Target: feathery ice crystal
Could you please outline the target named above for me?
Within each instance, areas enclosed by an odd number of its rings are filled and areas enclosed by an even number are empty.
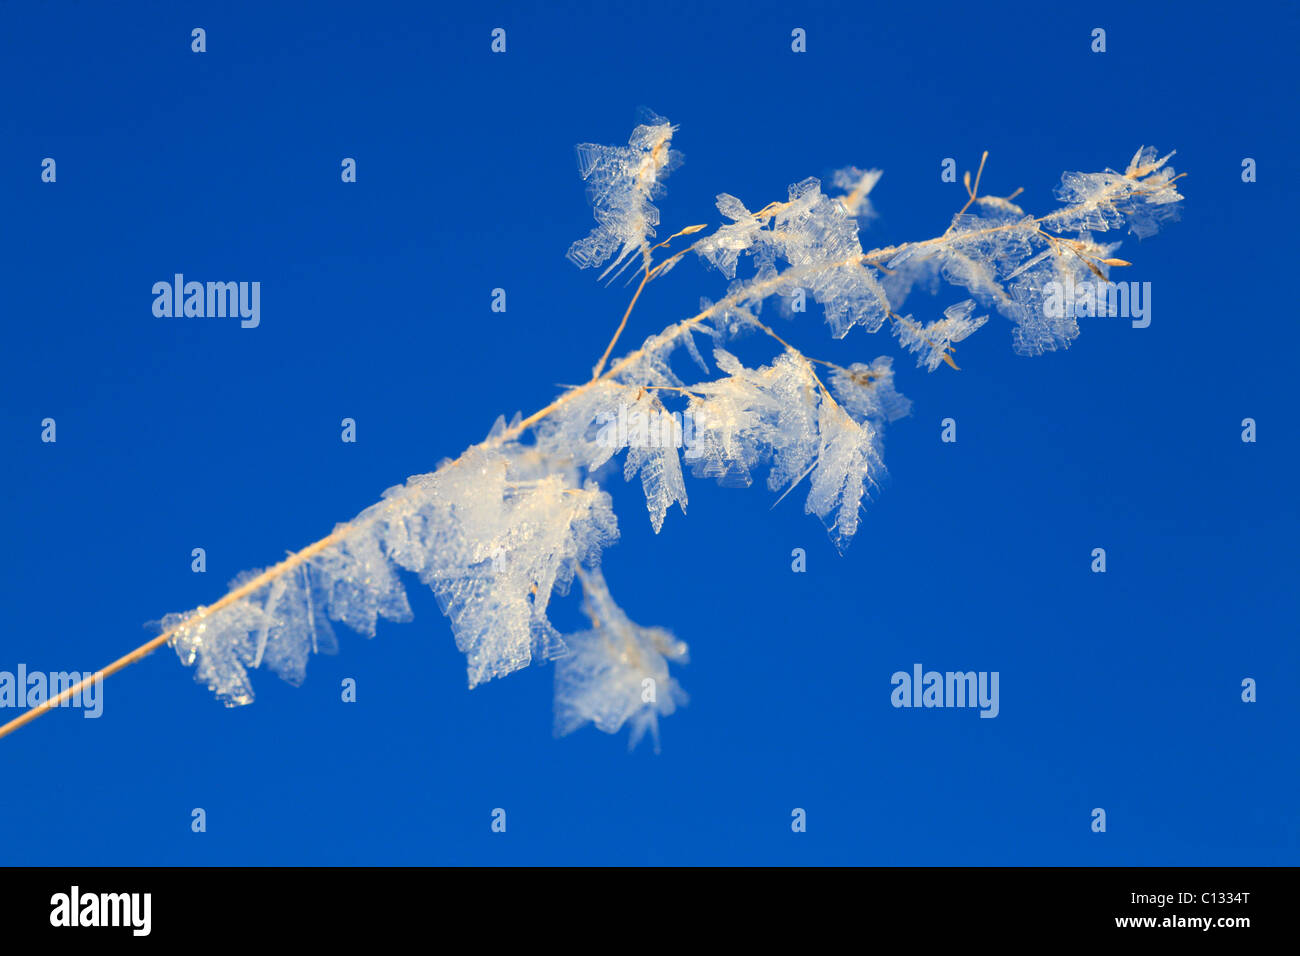
[[[630,725],[632,746],[648,731],[658,744],[658,720],[686,700],[667,663],[686,661],[686,646],[664,629],[633,624],[615,602],[600,570],[601,553],[619,537],[603,468],[622,451],[624,478],[640,477],[654,531],[660,530],[672,506],[687,507],[685,473],[744,488],[765,468],[767,488],[783,497],[808,480],[805,511],[820,518],[841,550],[855,537],[862,502],[883,477],[883,426],[909,414],[910,402],[896,390],[891,357],[844,366],[803,356],[757,318],[766,298],[811,293],[837,339],[858,325],[871,334],[890,322],[900,345],[930,371],[951,360],[952,347],[986,324],[987,315],[973,317],[977,302],[1011,320],[1013,348],[1029,356],[1066,346],[1080,333],[1073,311],[1048,315],[1045,289],[1109,275],[1117,245],[1093,238],[1127,224],[1141,238],[1176,213],[1175,175],[1153,148],[1140,149],[1124,172],[1065,173],[1056,194],[1064,206],[1037,219],[1006,198],[982,196],[966,181],[970,200],[941,236],[864,252],[858,229],[873,216],[869,195],[882,174],[851,167],[833,175],[834,196],[811,177],[791,186],[786,198],[752,212],[734,195],[716,197],[725,224],[654,265],[654,252],[706,227],[689,227],[652,247],[664,177],[681,159],[669,146],[676,128],[653,114],[634,130],[627,147],[580,145],[577,156],[598,225],[567,254],[582,269],[607,264],[604,275],[637,265],[642,289],[692,252],[731,282],[724,298],[654,336],[529,419],[499,420],[485,440],[430,474],[414,476],[332,534],[267,571],[240,576],[221,602],[162,620],[163,633],[195,676],[231,707],[253,701],[248,671],[264,665],[292,684],[302,682],[310,653],[332,653],[337,646],[331,620],[373,637],[379,619],[409,621],[411,613],[399,571],[410,571],[434,591],[467,663],[470,687],[542,660],[555,660],[555,731],[563,735],[589,722],[608,734]],[[686,440],[645,441],[608,423],[663,415],[675,403],[693,426]],[[938,287],[942,281],[969,294],[932,322],[897,313],[913,286]],[[592,629],[563,636],[547,618],[551,596],[565,593],[579,580]],[[722,346],[746,330],[768,335],[780,344],[769,364],[749,369]],[[688,385],[669,363],[679,348],[704,371],[705,380]],[[695,337],[711,344],[718,377],[711,374]],[[739,277],[743,256],[753,271]]]
[[[634,252],[644,248],[646,238],[655,236],[654,229],[659,223],[659,212],[649,200],[663,193],[662,179],[681,162],[681,154],[668,148],[675,127],[660,117],[648,113],[643,123],[635,128],[625,148],[585,143],[577,147],[580,174],[589,184],[588,191],[597,225],[588,237],[573,243],[566,255],[581,268],[599,266],[617,251],[617,256],[606,271],[614,269]]]

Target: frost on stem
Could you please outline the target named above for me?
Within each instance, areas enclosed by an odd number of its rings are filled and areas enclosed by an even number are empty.
[[[892,273],[884,283],[897,307],[916,284],[934,288],[940,280],[966,289],[980,304],[995,309],[1013,322],[1012,341],[1014,350],[1027,356],[1067,347],[1080,333],[1073,301],[1067,301],[1064,309],[1048,308],[1055,292],[1085,288],[1096,280],[1109,281],[1111,268],[1127,264],[1112,257],[1120,243],[1100,243],[1091,234],[1118,229],[1125,224],[1141,239],[1154,233],[1160,223],[1177,218],[1180,195],[1174,185],[1175,171],[1166,164],[1172,153],[1158,159],[1154,147],[1140,148],[1124,172],[1065,173],[1055,195],[1067,205],[1036,219],[1008,199],[996,197],[974,197],[969,205],[975,211],[957,213],[943,237],[898,247],[885,265]],[[1074,238],[1062,236],[1061,232],[1075,232]]]
[[[229,705],[245,704],[254,699],[246,671],[264,663],[290,682],[300,683],[308,654],[334,647],[329,620],[342,622],[362,634],[373,637],[378,616],[401,622],[412,618],[398,570],[412,571],[433,590],[450,622],[459,649],[467,655],[470,687],[563,652],[563,640],[546,617],[551,593],[566,593],[579,566],[596,564],[602,549],[619,534],[608,495],[591,483],[581,488],[572,483],[572,473],[549,471],[523,446],[509,442],[497,450],[475,449],[432,474],[412,477],[341,529],[339,540],[300,565],[225,607],[165,618],[163,629],[181,625],[172,643],[184,663],[197,666],[196,676]],[[256,577],[252,573],[231,583],[234,588]]]
[[[635,128],[626,147],[580,144],[577,149],[580,176],[588,182],[588,194],[597,224],[588,237],[573,243],[566,256],[581,268],[598,267],[617,252],[606,273],[615,268],[633,253],[645,247],[647,238],[655,235],[654,227],[659,224],[659,212],[650,200],[663,193],[662,179],[681,162],[681,155],[669,146],[675,127],[652,113],[647,113],[642,124]]]
[[[1174,169],[1166,165],[1173,152],[1159,158],[1156,147],[1142,147],[1134,155],[1123,174],[1108,169],[1099,173],[1065,172],[1055,192],[1056,197],[1068,204],[1060,210],[1043,218],[1042,225],[1052,231],[1106,231],[1127,224],[1139,239],[1155,234],[1162,222],[1177,219],[1177,203],[1183,198],[1173,184],[1176,177]]]
[[[555,659],[555,729],[561,735],[589,722],[607,733],[629,725],[632,745],[648,732],[658,741],[658,721],[686,700],[667,665],[686,661],[686,647],[665,630],[633,624],[615,603],[600,568],[602,552],[620,535],[610,496],[600,487],[618,454],[625,479],[640,478],[652,527],[659,532],[673,503],[686,509],[685,473],[747,488],[761,469],[778,501],[808,482],[804,510],[819,517],[841,551],[857,534],[862,504],[883,480],[882,438],[885,425],[909,414],[911,402],[897,391],[890,356],[844,366],[806,357],[758,319],[765,299],[805,291],[821,306],[836,338],[858,325],[871,334],[889,321],[900,344],[931,372],[951,360],[952,348],[988,321],[974,315],[977,301],[1011,320],[1015,350],[1031,355],[1066,346],[1078,333],[1076,309],[1046,310],[1046,289],[1109,275],[1117,245],[1092,238],[1126,224],[1142,238],[1176,214],[1175,174],[1152,148],[1140,149],[1123,173],[1066,173],[1057,194],[1065,206],[1037,219],[1007,198],[978,195],[979,175],[945,233],[932,239],[864,252],[857,233],[873,214],[869,198],[881,173],[851,167],[833,175],[834,197],[814,178],[790,186],[787,197],[752,212],[734,195],[716,197],[726,223],[654,265],[653,238],[663,178],[680,157],[668,147],[675,127],[653,115],[633,131],[628,147],[579,146],[579,160],[598,226],[568,251],[578,266],[639,267],[642,290],[691,250],[730,281],[725,297],[667,328],[528,419],[499,420],[484,441],[429,474],[414,476],[329,536],[266,572],[244,574],[214,606],[164,618],[161,626],[183,662],[228,706],[253,701],[249,671],[264,666],[295,685],[304,679],[308,656],[337,648],[332,621],[373,637],[379,619],[409,621],[411,613],[400,572],[410,572],[433,590],[466,661],[470,687],[538,662]],[[928,322],[896,311],[915,287],[937,290],[941,282],[967,290],[969,297]],[[563,636],[550,621],[551,600],[566,593],[580,580],[591,629]],[[751,369],[721,346],[745,332],[762,332],[781,344],[768,364]],[[672,368],[681,349],[702,372],[703,380],[688,384]],[[700,353],[695,335],[712,338],[715,373]],[[639,432],[629,421],[674,424]],[[738,276],[741,257],[749,257],[753,274]],[[685,411],[690,429],[676,425],[675,410]],[[706,227],[692,226],[670,238],[692,235]]]

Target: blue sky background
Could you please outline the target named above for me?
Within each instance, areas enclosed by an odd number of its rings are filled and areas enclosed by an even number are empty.
[[[965,196],[938,176],[944,156],[969,169],[988,148],[987,189],[1046,212],[1061,171],[1121,167],[1141,144],[1176,150],[1187,198],[1182,222],[1119,251],[1153,288],[1151,327],[1095,319],[1068,352],[1021,359],[1000,316],[959,348],[960,373],[899,367],[898,387],[916,403],[885,437],[891,478],[844,558],[794,495],[770,511],[771,494],[689,483],[690,511],[652,535],[636,485],[613,484],[624,539],[605,556],[606,577],[633,619],[672,627],[693,651],[679,675],[693,702],[663,723],[663,754],[588,730],[551,738],[551,668],[538,667],[473,691],[433,596],[409,580],[415,623],[382,625],[374,642],[344,632],[340,656],[315,659],[300,690],[259,673],[255,705],[227,712],[164,650],[108,681],[101,720],[58,711],[0,742],[0,862],[14,864],[470,863],[1297,864],[1297,578],[1294,232],[1296,7],[1292,4],[1208,5],[543,4],[456,12],[421,3],[353,5],[0,3],[0,251],[4,283],[0,418],[6,527],[0,579],[0,669],[96,669],[148,638],[142,623],[216,599],[229,578],[319,538],[396,484],[483,437],[498,414],[535,410],[592,367],[627,302],[562,257],[592,223],[572,154],[575,142],[624,143],[642,104],[672,119],[686,160],[660,204],[666,229],[718,219],[712,196],[727,190],[757,209],[800,179],[851,164],[884,168],[866,246],[937,236]],[[891,708],[889,676],[912,666],[1001,672],[1001,714]],[[195,279],[262,281],[262,323],[153,317],[151,285],[178,272]],[[721,294],[726,280],[690,262],[650,289],[631,320],[630,344]],[[898,350],[857,330],[837,343],[812,313],[785,330],[805,352],[848,364]],[[908,305],[926,317],[965,296],[949,291]],[[958,444],[940,444],[939,421],[957,419]],[[342,157],[358,159],[359,182],[340,183]],[[190,572],[190,549],[207,548],[208,574]],[[508,29],[508,53],[488,52],[495,26]],[[358,443],[339,442],[341,418],[358,421]],[[342,678],[358,680],[359,702],[339,702]],[[1108,573],[1089,572],[1092,548],[1108,550]],[[808,30],[808,53],[790,52],[791,28]],[[58,444],[39,442],[44,417],[58,420]],[[1240,702],[1242,678],[1258,680],[1258,704]],[[1090,832],[1091,808],[1107,809],[1108,833]],[[1257,159],[1259,182],[1241,183],[1242,157]],[[508,290],[507,314],[488,310],[494,287]],[[1241,443],[1242,418],[1258,420],[1259,442]],[[507,834],[489,832],[494,807],[508,810]],[[808,833],[790,832],[793,807],[808,810]],[[189,52],[194,26],[206,28],[208,53]],[[808,573],[790,572],[793,547],[807,549]],[[58,183],[39,182],[45,156],[57,159]],[[1109,31],[1105,55],[1088,50],[1096,26]],[[190,832],[193,807],[207,810],[208,833]]]

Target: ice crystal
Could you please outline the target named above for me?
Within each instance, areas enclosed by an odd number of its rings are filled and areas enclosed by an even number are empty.
[[[736,197],[723,193],[716,198],[719,211],[733,221],[696,245],[697,254],[729,278],[734,278],[741,253],[752,255],[756,273],[746,285],[753,290],[765,290],[757,298],[773,293],[785,296],[807,293],[823,307],[826,320],[836,337],[842,337],[856,324],[872,333],[882,325],[890,308],[883,287],[864,263],[856,219],[847,212],[844,203],[822,194],[820,181],[810,177],[789,187],[787,201],[752,214]],[[778,271],[777,260],[783,260],[792,267],[787,274]]]
[[[945,310],[944,318],[922,326],[913,321],[910,316],[900,318],[896,325],[897,334],[900,344],[909,351],[919,353],[918,366],[925,365],[929,371],[934,371],[948,356],[953,344],[963,340],[986,323],[988,316],[971,317],[975,307],[974,301],[968,299],[954,305]]]
[[[877,487],[884,470],[879,451],[877,429],[869,422],[856,422],[839,404],[824,400],[819,407],[818,422],[819,444],[816,465],[811,474],[811,487],[806,502],[806,511],[821,517],[838,549],[844,550],[857,532],[861,507],[868,488]]]
[[[719,347],[714,354],[719,369],[729,374],[723,379],[694,386],[688,410],[693,426],[693,445],[687,452],[696,476],[717,478],[723,485],[749,485],[751,471],[760,464],[770,465],[768,484],[773,491],[787,488],[805,474],[814,462],[818,445],[816,380],[806,359],[787,349],[770,365],[754,370],[745,368],[734,356]]]
[[[643,123],[635,128],[626,147],[583,144],[576,147],[580,174],[588,183],[588,193],[597,225],[587,237],[572,244],[566,256],[581,268],[598,267],[617,253],[606,273],[624,262],[630,254],[644,247],[646,239],[654,236],[659,220],[659,210],[649,201],[663,192],[662,180],[680,161],[680,155],[669,146],[675,127],[660,117],[648,113]]]
[[[843,190],[844,194],[836,198],[844,207],[847,214],[854,217],[861,223],[865,223],[877,215],[869,199],[869,195],[881,177],[883,171],[878,169],[864,170],[850,166],[835,172],[832,178],[832,185],[838,189]]]
[[[831,375],[831,387],[837,399],[848,412],[860,420],[870,420],[880,425],[907,416],[911,409],[911,401],[896,390],[891,356],[880,356],[870,364],[856,363],[846,368],[836,368]]]
[[[623,476],[629,480],[639,472],[652,525],[656,533],[660,531],[668,508],[674,503],[678,503],[684,513],[687,500],[679,453],[680,433],[672,417],[653,393],[647,391],[630,407],[629,414],[645,423],[643,433],[630,438]]]
[[[629,748],[634,747],[648,731],[652,736],[656,753],[659,749],[658,717],[671,715],[687,698],[677,682],[669,675],[668,662],[685,663],[688,647],[663,628],[635,625],[613,600],[599,570],[584,574],[584,594],[593,629],[568,636],[569,653],[555,664],[555,727],[557,735],[567,734],[589,722],[606,733],[615,733],[626,724],[630,725]]]

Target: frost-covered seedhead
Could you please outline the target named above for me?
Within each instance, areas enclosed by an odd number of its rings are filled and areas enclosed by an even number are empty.
[[[1161,222],[1177,218],[1179,201],[1183,199],[1173,184],[1177,177],[1174,168],[1166,165],[1173,152],[1159,158],[1155,147],[1143,147],[1137,151],[1123,174],[1108,169],[1100,173],[1066,172],[1055,192],[1056,197],[1067,203],[1066,207],[1044,218],[1044,226],[1056,230],[1085,230],[1099,232],[1117,228],[1127,223],[1131,231],[1141,239],[1154,234]]]
[[[569,652],[555,663],[555,729],[557,736],[567,734],[589,722],[606,733],[616,733],[626,724],[630,726],[629,748],[633,748],[649,730],[657,753],[659,749],[658,717],[671,715],[688,698],[669,673],[668,660],[685,663],[688,647],[663,628],[634,625],[613,600],[599,569],[583,574],[583,590],[593,629],[566,637]]]
[[[669,147],[675,128],[664,118],[648,114],[645,122],[635,128],[626,147],[583,144],[577,147],[579,173],[588,184],[588,195],[597,225],[587,237],[572,244],[566,256],[581,268],[598,267],[617,253],[606,273],[625,261],[629,255],[644,248],[659,222],[659,210],[649,201],[663,193],[663,178],[681,162],[681,155]]]
[[[910,415],[911,401],[897,391],[894,382],[894,374],[891,356],[880,356],[870,364],[856,363],[846,368],[837,368],[832,372],[830,386],[836,398],[850,414],[860,421],[869,420],[878,426]]]
[[[892,273],[884,282],[896,308],[915,286],[935,291],[940,281],[965,288],[980,305],[995,309],[1014,323],[1012,338],[1015,351],[1029,356],[1066,347],[1079,335],[1078,315],[1071,307],[1071,290],[1096,282],[1109,282],[1111,266],[1128,264],[1112,258],[1119,243],[1100,244],[1091,234],[1127,227],[1140,238],[1153,234],[1161,222],[1177,218],[1180,196],[1174,184],[1178,177],[1167,163],[1172,153],[1158,159],[1154,147],[1140,148],[1124,172],[1065,173],[1055,195],[1067,204],[1055,212],[1035,218],[1007,198],[979,197],[954,218],[947,233],[935,239],[898,247],[885,265]],[[1059,306],[1063,294],[1067,301],[1064,309]]]
[[[864,170],[851,166],[836,171],[832,178],[832,186],[844,192],[837,199],[844,207],[846,212],[864,224],[875,217],[876,213],[868,196],[884,172],[878,169]]]
[[[696,253],[729,279],[735,279],[739,256],[749,251],[759,241],[763,225],[736,197],[723,193],[716,196],[716,206],[720,213],[732,221],[719,227],[715,232],[696,244]]]
[[[899,318],[894,327],[900,343],[908,351],[918,353],[917,367],[924,365],[931,373],[943,362],[948,361],[954,343],[962,341],[987,322],[987,316],[971,317],[975,307],[975,302],[969,299],[951,306],[945,310],[943,319],[921,326],[908,316]]]

